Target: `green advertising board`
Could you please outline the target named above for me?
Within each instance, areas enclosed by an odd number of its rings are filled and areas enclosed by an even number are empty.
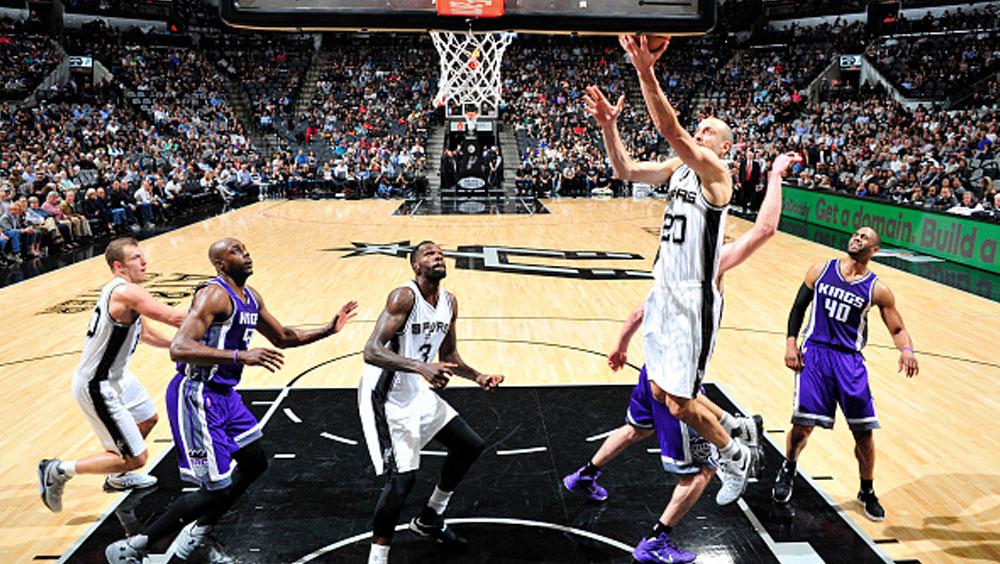
[[[954,215],[934,212],[827,192],[806,190],[785,185],[782,215],[843,232],[852,232],[865,225],[877,230],[885,244],[911,250],[999,274],[998,249],[1000,242],[1000,224],[985,222]]]

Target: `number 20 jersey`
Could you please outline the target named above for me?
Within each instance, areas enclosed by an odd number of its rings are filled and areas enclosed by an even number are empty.
[[[854,281],[846,281],[840,272],[839,259],[831,259],[814,283],[814,298],[809,321],[805,334],[806,343],[816,343],[845,350],[860,351],[865,346],[867,333],[867,315],[871,307],[874,289],[878,278],[871,270],[863,277]]]
[[[658,255],[654,268],[654,287],[668,290],[676,282],[709,282],[717,293],[717,274],[725,226],[727,206],[719,207],[708,202],[703,193],[700,178],[689,166],[681,164],[671,176],[668,184],[667,201],[660,237]]]

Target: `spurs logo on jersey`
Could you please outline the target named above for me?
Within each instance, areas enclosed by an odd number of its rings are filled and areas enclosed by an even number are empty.
[[[87,380],[120,380],[141,336],[141,318],[137,316],[135,321],[130,324],[117,323],[111,316],[109,310],[111,293],[117,288],[127,284],[126,280],[116,277],[102,288],[100,296],[94,309],[87,333],[87,337],[80,360],[76,370],[79,376]]]
[[[704,198],[700,177],[687,165],[681,165],[670,177],[657,259],[654,268],[654,278],[659,286],[672,281],[699,281],[714,280],[723,241],[724,221],[727,206],[719,207],[711,204]]]
[[[400,348],[398,354],[405,357],[419,360],[423,362],[432,362],[437,356],[440,346],[449,330],[452,317],[452,307],[450,295],[444,289],[439,289],[438,303],[436,307],[425,300],[415,282],[410,281],[407,285],[413,292],[415,297],[413,307],[402,330],[398,336]],[[421,382],[423,376],[415,375]]]

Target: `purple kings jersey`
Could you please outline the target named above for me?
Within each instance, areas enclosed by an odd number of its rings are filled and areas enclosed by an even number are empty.
[[[206,283],[219,285],[229,294],[233,307],[232,314],[226,319],[220,322],[213,322],[199,342],[208,347],[230,350],[247,350],[258,321],[259,306],[250,288],[244,289],[247,302],[243,301],[223,279],[217,277]],[[218,385],[233,387],[240,382],[243,366],[229,362],[215,365],[187,365],[183,363],[177,363],[177,371],[197,381],[206,382]]]
[[[839,269],[839,259],[832,259],[826,266],[816,281],[814,287],[814,298],[809,323],[805,332],[805,341],[853,351],[860,351],[866,345],[867,331],[867,315],[872,303],[872,298],[877,276],[871,270],[862,278],[850,282],[845,280]]]

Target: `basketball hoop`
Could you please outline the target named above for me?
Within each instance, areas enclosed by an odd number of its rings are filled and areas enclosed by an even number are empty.
[[[502,97],[500,69],[504,53],[516,34],[505,32],[482,33],[447,31],[430,31],[432,40],[439,54],[440,68],[440,78],[434,105],[446,105],[446,117],[465,119],[466,131],[475,132],[477,120],[481,117],[496,118]],[[504,0],[438,0],[437,7],[440,16],[455,15],[480,18],[499,17],[504,13]],[[458,111],[453,111],[452,103],[457,106]]]

